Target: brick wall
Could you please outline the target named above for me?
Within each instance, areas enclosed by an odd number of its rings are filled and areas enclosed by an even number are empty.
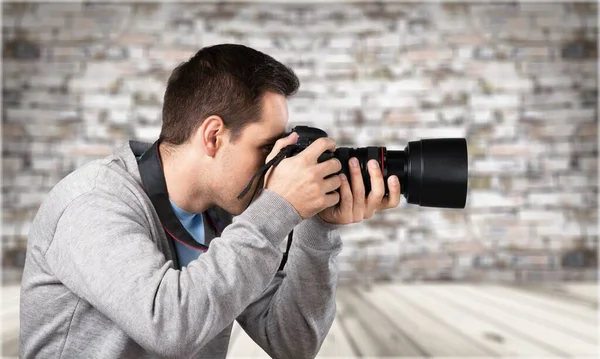
[[[30,222],[44,197],[54,184],[83,163],[109,154],[114,148],[130,138],[152,141],[159,134],[162,97],[166,80],[172,69],[204,46],[225,42],[242,43],[268,53],[293,68],[301,79],[301,91],[290,102],[291,124],[306,124],[322,127],[343,146],[379,145],[400,151],[409,141],[427,137],[465,136],[469,142],[470,188],[466,210],[442,210],[403,205],[398,209],[377,214],[372,220],[345,228],[346,246],[341,256],[345,261],[367,251],[365,238],[380,241],[369,249],[373,255],[442,251],[452,245],[474,241],[492,249],[514,246],[564,250],[583,243],[594,246],[597,236],[597,6],[592,3],[451,4],[379,2],[375,4],[352,2],[321,4],[300,1],[292,4],[270,3],[139,4],[61,4],[3,3],[3,217],[2,236],[4,268],[21,266]]]

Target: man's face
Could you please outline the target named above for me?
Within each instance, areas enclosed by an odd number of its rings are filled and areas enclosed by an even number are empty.
[[[281,135],[285,133],[288,121],[288,109],[286,99],[284,95],[267,92],[262,98],[262,117],[260,121],[247,125],[242,131],[242,135],[235,144],[228,142],[223,149],[222,165],[220,175],[215,177],[215,187],[219,205],[233,215],[239,215],[245,210],[251,200],[252,195],[258,183],[258,178],[256,178],[251,188],[240,201],[236,197],[242,192],[258,169],[265,164],[267,157],[272,150],[272,146]]]

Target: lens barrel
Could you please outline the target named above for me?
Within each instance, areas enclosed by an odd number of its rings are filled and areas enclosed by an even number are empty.
[[[352,156],[358,158],[360,165],[366,195],[370,194],[371,188],[370,178],[367,167],[368,160],[374,159],[378,161],[384,177],[385,195],[389,194],[387,180],[389,176],[395,175],[400,179],[401,191],[408,203],[429,207],[452,208],[464,208],[466,203],[468,180],[468,161],[467,144],[465,138],[441,138],[437,139],[425,139],[409,142],[404,151],[389,151],[384,147],[370,147],[354,148],[338,147],[333,155],[342,162],[342,171],[351,182],[348,161]]]

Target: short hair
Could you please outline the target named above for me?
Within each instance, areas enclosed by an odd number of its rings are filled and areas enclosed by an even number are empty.
[[[203,48],[187,61],[176,67],[170,75],[165,93],[162,114],[163,122],[159,139],[173,145],[183,144],[202,123],[204,119],[212,115],[219,115],[223,120],[225,125],[231,132],[231,141],[235,143],[241,135],[243,128],[250,123],[259,121],[261,117],[261,99],[265,92],[269,91],[289,97],[297,92],[299,85],[299,79],[291,69],[268,55],[243,45],[235,44],[221,44]]]

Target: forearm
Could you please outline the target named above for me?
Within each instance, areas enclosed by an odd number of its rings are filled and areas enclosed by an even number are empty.
[[[260,299],[245,311],[243,316],[238,320],[251,332],[255,341],[272,356],[276,358],[290,357],[311,358],[316,355],[330,328],[335,316],[335,292],[338,278],[337,257],[342,247],[341,240],[335,226],[327,224],[317,217],[312,217],[295,228],[293,242],[284,271],[279,273],[277,277],[266,292],[262,294]]]

